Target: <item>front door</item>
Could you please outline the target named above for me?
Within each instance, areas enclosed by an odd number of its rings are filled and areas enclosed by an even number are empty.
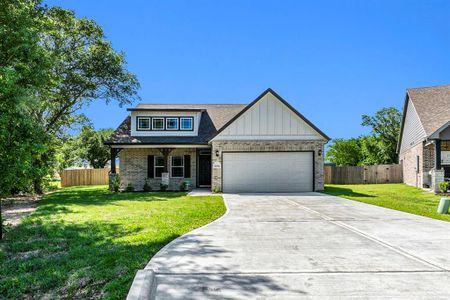
[[[199,152],[198,161],[198,184],[200,187],[203,186],[211,186],[211,152],[209,151],[201,151]]]

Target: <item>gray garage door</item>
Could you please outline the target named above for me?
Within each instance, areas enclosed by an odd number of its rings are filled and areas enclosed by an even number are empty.
[[[300,192],[313,190],[313,156],[312,152],[244,152],[234,153],[223,153],[223,191],[228,193],[245,192]]]

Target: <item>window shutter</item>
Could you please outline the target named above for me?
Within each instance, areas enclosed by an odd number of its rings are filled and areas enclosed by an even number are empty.
[[[148,162],[147,166],[148,164],[147,177],[150,178],[154,178],[154,155],[148,155]]]
[[[184,155],[184,177],[186,178],[190,178],[191,176],[191,164],[190,155]]]

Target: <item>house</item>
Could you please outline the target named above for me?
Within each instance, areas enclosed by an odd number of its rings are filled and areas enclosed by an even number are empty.
[[[405,99],[400,137],[397,149],[400,162],[403,166],[403,171],[404,183],[418,187],[431,188],[437,192],[439,183],[446,178],[450,178],[450,85],[407,89]]]
[[[111,173],[115,176],[115,157],[119,154],[121,185],[125,186],[131,183],[136,190],[141,190],[146,180],[154,190],[159,190],[161,183],[167,184],[170,190],[177,190],[183,182],[188,181],[193,187],[211,187],[213,191],[234,192],[298,192],[323,190],[324,186],[323,166],[324,162],[324,145],[330,139],[313,124],[271,89],[267,89],[250,104],[140,104],[133,108],[128,109],[129,115],[105,143],[110,146],[112,159]]]

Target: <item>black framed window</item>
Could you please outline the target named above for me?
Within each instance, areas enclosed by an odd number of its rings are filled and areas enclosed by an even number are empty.
[[[164,170],[164,157],[162,156],[155,156],[154,159],[154,177],[157,178],[161,178]]]
[[[175,117],[167,117],[166,120],[166,130],[178,130],[179,128],[179,119]]]
[[[162,117],[155,117],[153,118],[152,119],[152,130],[163,130],[165,129],[164,118]]]
[[[171,177],[178,178],[183,178],[184,176],[184,157],[182,156],[175,156],[171,157]]]
[[[137,120],[137,130],[150,130],[150,118],[148,117],[138,117]]]
[[[193,130],[193,118],[191,117],[181,117],[180,120],[180,130]]]

